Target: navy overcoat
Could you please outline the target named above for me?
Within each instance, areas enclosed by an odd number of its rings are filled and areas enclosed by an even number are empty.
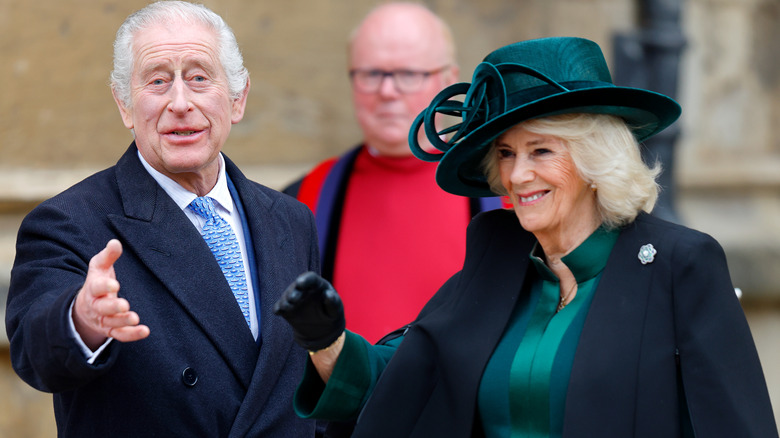
[[[215,258],[193,224],[143,167],[133,144],[115,166],[94,175],[40,205],[26,217],[20,229],[7,306],[6,323],[14,369],[28,383],[37,389],[54,393],[54,408],[60,437],[284,437],[313,435],[313,422],[297,419],[291,408],[294,389],[301,376],[307,353],[295,344],[288,323],[272,314],[272,307],[283,290],[303,271],[318,271],[319,263],[315,226],[309,209],[292,198],[248,180],[227,157],[225,167],[242,203],[255,254],[262,342],[255,342]],[[88,365],[68,329],[68,308],[85,279],[89,260],[113,238],[121,240],[124,252],[114,266],[121,292],[151,331],[149,338],[131,343],[112,342],[94,365]]]

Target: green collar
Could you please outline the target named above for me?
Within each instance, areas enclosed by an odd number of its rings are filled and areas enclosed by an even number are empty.
[[[563,263],[570,269],[578,283],[594,277],[603,270],[606,265],[609,255],[619,235],[619,229],[607,230],[604,226],[600,226],[579,246],[562,258]],[[530,257],[537,271],[544,280],[558,282],[558,278],[546,265],[543,251],[537,241],[532,249]]]

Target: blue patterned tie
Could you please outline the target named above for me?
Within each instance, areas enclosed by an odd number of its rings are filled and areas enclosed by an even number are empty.
[[[251,326],[247,283],[240,248],[236,236],[229,223],[216,213],[212,199],[208,197],[198,197],[188,206],[197,214],[206,220],[201,233],[215,257],[233,292],[247,323]]]

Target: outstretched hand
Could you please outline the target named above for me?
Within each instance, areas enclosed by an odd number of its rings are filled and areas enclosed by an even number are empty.
[[[274,305],[274,313],[285,318],[292,327],[295,340],[302,347],[310,351],[321,350],[331,345],[344,332],[345,326],[344,310],[341,299],[329,282],[313,272],[307,272],[302,274],[285,290],[280,298]]]
[[[112,337],[118,341],[127,342],[139,340],[147,337],[150,332],[147,326],[139,324],[140,319],[136,312],[130,311],[130,305],[126,299],[118,297],[120,285],[116,278],[113,266],[122,253],[122,245],[118,240],[112,239],[107,243],[106,247],[90,260],[87,276],[84,284],[76,296],[73,308],[73,319],[76,330],[89,348],[94,350],[108,338]]]

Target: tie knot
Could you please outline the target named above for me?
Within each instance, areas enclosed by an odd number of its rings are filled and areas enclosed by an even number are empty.
[[[211,219],[218,216],[213,205],[213,200],[209,197],[197,197],[190,203],[189,207],[197,214],[205,219]]]

